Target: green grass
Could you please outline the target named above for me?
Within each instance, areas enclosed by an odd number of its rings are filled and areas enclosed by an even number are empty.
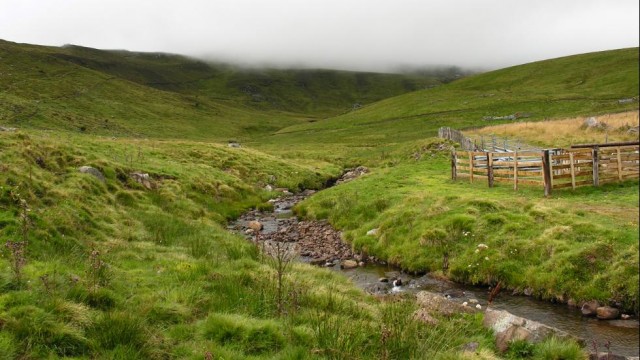
[[[638,109],[637,103],[619,104],[618,99],[638,96],[638,48],[574,56],[500,70],[373,103],[379,99],[431,84],[432,79],[313,70],[242,70],[166,54],[145,54],[71,47],[51,48],[0,42],[0,87],[0,124],[19,128],[18,132],[0,132],[0,238],[3,244],[0,277],[0,358],[203,358],[243,359],[494,358],[493,336],[483,329],[479,315],[442,319],[437,327],[418,323],[411,318],[415,306],[411,298],[389,303],[365,295],[344,277],[297,263],[284,277],[284,293],[279,303],[277,275],[252,244],[226,230],[227,221],[252,208],[268,208],[267,200],[278,194],[264,190],[266,184],[298,191],[317,188],[339,175],[344,167],[365,164],[372,167],[371,175],[321,192],[295,208],[301,216],[329,219],[354,246],[412,271],[431,270],[461,282],[491,284],[501,281],[511,290],[533,289],[537,297],[559,300],[616,299],[625,309],[638,313],[638,188],[635,182],[555,192],[551,198],[542,198],[542,189],[525,187],[520,190],[450,181],[446,146],[430,138],[441,125],[463,128],[483,126],[482,117],[530,112],[529,120],[598,114]],[[581,357],[572,344],[549,342],[516,350],[538,358]],[[130,178],[132,172],[149,173],[155,186],[150,190]],[[97,168],[106,176],[104,182],[76,170],[85,164]],[[460,354],[460,346],[471,340],[481,343],[478,354]],[[241,140],[243,148],[227,148],[227,140]],[[371,104],[350,112],[353,102]],[[489,249],[475,253],[478,243],[485,243]],[[380,229],[377,237],[365,235],[372,228]]]
[[[441,83],[435,77],[320,70],[239,69],[229,65],[210,63],[171,54],[105,51],[68,45],[60,48],[17,44],[0,40],[0,55],[3,60],[0,66],[0,86],[4,89],[0,97],[0,121],[3,125],[24,128],[59,129],[111,136],[142,137],[226,141],[231,139],[244,140],[274,132],[284,127],[350,111],[354,104],[366,104],[391,96]]]
[[[329,156],[336,161],[345,162],[355,158],[361,161],[371,161],[371,157],[379,157],[386,148],[395,148],[404,143],[437,136],[438,127],[445,126],[461,129],[504,123],[509,121],[484,121],[484,116],[503,116],[518,113],[531,115],[524,120],[530,121],[577,116],[590,116],[638,109],[638,47],[572,56],[531,63],[464,78],[443,86],[402,95],[383,100],[344,115],[312,123],[298,124],[279,130],[276,136],[261,140],[256,146],[278,153],[282,151],[281,143],[285,143],[300,154],[308,153],[312,156]],[[619,105],[618,100],[635,97],[636,101]],[[324,147],[331,148],[330,154],[324,154],[316,149]],[[313,149],[309,149],[308,144],[314,144]]]
[[[0,277],[0,356],[12,358],[116,358],[137,359],[202,358],[209,352],[214,358],[261,359],[414,358],[429,358],[436,352],[453,356],[469,336],[482,343],[484,351],[493,352],[492,335],[481,327],[481,317],[456,318],[435,327],[415,322],[411,316],[415,306],[411,298],[388,304],[365,294],[340,275],[299,263],[284,275],[282,303],[278,303],[276,275],[269,262],[263,261],[256,246],[225,230],[226,221],[278,194],[262,190],[267,182],[296,191],[318,187],[340,170],[330,164],[302,165],[247,149],[233,149],[218,145],[184,141],[124,140],[56,132],[21,131],[14,133],[0,133],[1,154],[0,161],[0,236],[3,240]],[[3,246],[6,241],[28,240],[19,282],[8,266],[18,256]],[[149,172],[158,188],[147,189],[128,178],[132,171]],[[76,170],[84,164],[96,167],[105,175],[105,182]],[[25,219],[19,216],[27,205],[29,210]]]
[[[447,151],[419,160],[405,160],[392,167],[382,168],[363,178],[322,192],[300,204],[295,210],[303,216],[328,220],[344,232],[344,238],[356,248],[387,260],[410,271],[439,271],[457,281],[475,284],[495,284],[500,280],[506,287],[519,291],[532,287],[536,296],[552,300],[615,300],[621,302],[627,311],[638,312],[638,181],[554,192],[552,197],[544,199],[542,187],[523,187],[516,193],[508,184],[490,188],[482,181],[469,184],[468,180],[451,181]],[[477,252],[477,244],[488,244],[488,250]],[[366,235],[368,230],[379,228],[377,236]],[[443,271],[444,257],[448,257],[449,267]]]

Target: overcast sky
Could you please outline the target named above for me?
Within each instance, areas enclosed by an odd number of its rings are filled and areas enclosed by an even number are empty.
[[[275,64],[383,71],[398,65],[457,65],[465,67],[495,68],[578,53],[639,46],[639,7],[637,0],[294,0],[0,0],[0,39],[18,42],[48,45],[74,44],[103,49],[124,49],[136,51],[160,51],[238,61],[247,64]]]

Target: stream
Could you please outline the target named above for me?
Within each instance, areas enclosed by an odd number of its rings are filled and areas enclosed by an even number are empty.
[[[271,200],[274,210],[270,212],[249,211],[228,226],[229,230],[241,233],[251,240],[255,240],[255,221],[259,222],[261,227],[259,234],[261,241],[276,241],[297,244],[300,252],[300,260],[338,272],[349,278],[357,286],[372,294],[389,294],[405,292],[414,293],[424,290],[441,294],[454,301],[459,302],[479,303],[485,309],[489,293],[487,288],[460,284],[426,275],[416,276],[405,273],[374,258],[364,258],[352,252],[350,246],[343,243],[338,232],[325,222],[311,221],[300,221],[293,214],[291,208],[298,202],[312,195],[314,191],[307,191],[299,195],[285,196]],[[611,342],[611,353],[623,356],[640,356],[640,343],[639,323],[637,319],[623,320],[601,320],[583,317],[579,308],[561,304],[556,304],[521,295],[512,295],[507,291],[503,291],[494,299],[491,308],[505,310],[515,315],[554,327],[585,340],[587,345],[587,350],[592,350],[592,340],[596,341],[602,352],[607,341]],[[393,281],[398,279],[402,282],[400,286],[394,286]],[[350,262],[353,267],[348,269],[342,267]]]

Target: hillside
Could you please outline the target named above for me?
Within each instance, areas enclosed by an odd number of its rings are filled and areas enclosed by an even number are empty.
[[[277,110],[302,113],[308,116],[326,116],[339,114],[358,106],[374,102],[395,95],[438,85],[449,78],[446,73],[411,75],[388,74],[315,69],[294,69],[244,68],[222,63],[209,62],[177,55],[158,53],[140,53],[124,51],[107,51],[69,45],[57,50],[55,56],[85,67],[135,82],[139,84],[173,92],[237,102],[261,110]]]
[[[514,122],[528,121],[552,129],[556,122],[540,122],[545,119],[601,115],[601,121],[609,121],[613,132],[637,124],[638,94],[638,52],[636,48],[587,54],[532,63],[466,78],[441,87],[412,93],[384,100],[345,115],[310,124],[297,125],[284,129],[256,146],[283,156],[320,159],[350,166],[365,164],[377,168],[373,174],[348,184],[323,191],[296,207],[299,215],[313,219],[326,219],[341,231],[354,248],[382,258],[410,271],[431,271],[461,282],[494,286],[498,283],[516,293],[529,292],[538,297],[560,302],[611,301],[627,311],[639,313],[638,269],[638,180],[604,186],[554,192],[552,197],[545,198],[541,188],[527,187],[514,191],[512,186],[487,187],[485,182],[450,181],[450,144],[433,138],[439,127],[473,128],[515,121],[511,120],[483,120],[483,117],[528,114]],[[566,138],[552,144],[555,134],[544,135],[539,127],[534,136],[524,137],[537,144],[554,147],[571,143]],[[630,121],[617,125],[607,113],[629,112]],[[599,139],[591,133],[573,130],[578,139]],[[482,254],[475,247],[484,243],[490,249]],[[637,139],[637,134],[625,134],[624,140]]]
[[[98,50],[73,46],[58,48],[18,44],[0,41],[0,89],[0,123],[6,126],[69,130],[112,136],[176,138],[223,141],[233,138],[241,139],[273,132],[283,127],[330,114],[334,115],[351,110],[355,103],[363,104],[439,82],[430,78],[385,74],[359,73],[324,70],[244,70],[225,65],[207,63],[177,55]]]
[[[404,269],[486,287],[501,283],[504,293],[523,293],[560,303],[596,300],[636,316],[640,315],[637,180],[556,192],[546,199],[536,187],[488,186],[449,180],[450,143],[433,137],[439,125],[467,128],[507,122],[482,118],[526,112],[528,121],[638,110],[638,49],[627,49],[549,60],[478,75],[433,88],[387,98],[424,85],[423,78],[314,70],[244,70],[173,55],[98,50],[71,46],[56,48],[0,42],[0,126],[18,128],[0,132],[0,358],[215,359],[405,359],[586,358],[576,343],[550,338],[535,346],[518,341],[507,353],[498,355],[494,334],[482,327],[482,313],[417,319],[415,297],[401,295],[390,298],[369,296],[342,275],[315,267],[269,256],[264,247],[228,230],[228,221],[251,209],[273,209],[270,199],[284,195],[273,188],[322,190],[294,207],[294,212],[305,219],[328,220],[353,248]],[[368,165],[371,172],[347,183],[324,189],[349,166]],[[218,143],[233,139],[242,141],[240,149]],[[366,105],[353,111],[354,101]],[[475,342],[475,352],[463,350]]]
[[[517,114],[528,121],[535,121],[559,117],[588,116],[638,109],[638,48],[631,48],[578,55],[526,64],[464,78],[441,87],[419,91],[383,100],[344,115],[313,123],[296,125],[280,130],[276,136],[269,140],[274,144],[284,142],[292,145],[308,143],[349,144],[351,155],[358,148],[365,149],[435,136],[440,125],[458,128],[479,127],[512,121],[508,120],[483,120],[487,117],[501,117]],[[624,99],[634,99],[629,102],[618,102]]]
[[[434,326],[413,320],[414,301],[386,302],[365,295],[343,276],[304,264],[290,264],[277,282],[278,267],[252,243],[226,229],[227,220],[250,208],[269,208],[266,200],[279,194],[264,189],[265,184],[292,189],[318,188],[328,178],[340,172],[336,167],[320,171],[250,150],[181,140],[169,141],[97,138],[83,134],[18,130],[14,132],[0,132],[0,269],[0,359],[31,358],[191,359],[210,358],[241,359],[328,359],[336,352],[357,359],[382,358],[389,352],[400,358],[455,358],[463,344],[471,340],[481,343],[482,351],[492,354],[491,334],[482,328],[478,315],[458,316]],[[148,184],[135,180],[134,172],[149,173]],[[80,166],[91,166],[102,174],[79,172]]]

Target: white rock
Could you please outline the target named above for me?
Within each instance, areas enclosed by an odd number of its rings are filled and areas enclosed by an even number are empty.
[[[372,229],[368,231],[367,231],[366,235],[371,236],[376,236],[378,233],[378,228],[374,228],[376,229]]]
[[[599,125],[599,122],[597,118],[595,117],[588,117],[584,122],[584,126],[590,128],[595,127]]]
[[[476,306],[476,310],[477,308],[478,310],[482,309],[482,306],[480,304],[476,304],[475,308]]]

